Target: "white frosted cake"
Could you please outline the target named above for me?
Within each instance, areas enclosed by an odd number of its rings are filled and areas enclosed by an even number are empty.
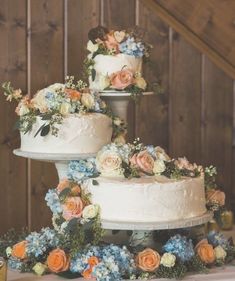
[[[92,202],[100,205],[101,209],[101,219],[114,221],[145,222],[165,222],[196,217],[206,213],[206,207],[204,185],[204,181],[202,177],[194,178],[186,178],[179,180],[172,180],[162,176],[157,177],[145,177],[128,179],[114,178],[105,178],[101,177],[97,178],[98,185],[93,185],[91,180],[89,184],[89,190],[92,196]]]
[[[103,114],[97,113],[90,113],[86,114],[71,114],[63,119],[63,122],[57,126],[59,130],[57,136],[55,136],[50,133],[45,136],[41,136],[39,133],[35,138],[35,134],[44,122],[38,116],[36,122],[33,126],[32,130],[25,134],[21,132],[21,150],[30,152],[57,153],[95,153],[104,145],[110,143],[112,135],[112,120],[107,116]]]
[[[142,76],[142,64],[143,58],[149,56],[150,45],[144,42],[134,30],[130,31],[123,30],[117,31],[108,29],[99,25],[98,27],[91,29],[88,34],[89,40],[87,44],[87,49],[89,53],[85,62],[85,69],[89,79],[90,88],[99,91],[109,90],[114,91],[127,91],[131,93],[138,93],[143,92],[148,85]]]
[[[105,87],[107,82],[106,77],[110,77],[114,74],[123,70],[126,69],[130,70],[133,74],[136,73],[142,73],[142,58],[137,58],[133,56],[128,55],[118,53],[120,54],[114,55],[116,56],[106,55],[97,55],[94,59],[94,69],[96,73],[96,75],[94,81],[93,81],[91,76],[90,75],[89,80],[90,88],[97,90],[104,90],[104,85]]]

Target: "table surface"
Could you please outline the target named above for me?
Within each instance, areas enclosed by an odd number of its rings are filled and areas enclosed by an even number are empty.
[[[221,268],[216,267],[210,270],[208,274],[201,274],[189,275],[184,278],[183,281],[235,281],[235,266],[232,266],[228,265],[230,266],[219,267]],[[36,280],[45,281],[61,281],[65,280],[65,279],[55,275],[51,274],[40,277],[37,276],[33,274],[25,273],[17,273],[19,272],[9,270],[8,272],[8,276],[7,281],[32,281]],[[231,237],[232,236],[235,242],[235,226],[233,230],[224,232],[224,233],[227,237]],[[172,281],[172,279],[164,279],[160,278],[162,279],[152,279],[152,281],[165,281],[170,280]],[[77,280],[82,281],[86,279],[81,278],[75,279],[73,280]]]

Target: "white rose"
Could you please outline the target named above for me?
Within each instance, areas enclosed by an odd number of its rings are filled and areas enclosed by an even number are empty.
[[[47,88],[50,92],[56,92],[60,90],[64,91],[65,87],[65,85],[61,83],[55,83],[51,85]]]
[[[65,102],[61,104],[60,109],[60,113],[63,115],[68,115],[70,112],[71,108],[71,104],[66,102]]]
[[[45,113],[48,109],[47,102],[46,103],[45,93],[44,89],[42,90],[41,90],[36,94],[32,100],[32,103],[36,109],[37,108],[41,113]]]
[[[98,205],[96,204],[92,205],[92,204],[87,206],[83,209],[82,214],[82,216],[85,220],[95,218],[98,214],[100,209]]]
[[[89,109],[90,109],[94,108],[95,104],[95,102],[94,98],[91,94],[87,93],[83,93],[81,99],[81,103],[86,107]]]
[[[224,260],[227,255],[226,251],[224,250],[222,246],[218,245],[220,246],[218,246],[214,249],[215,255],[217,260]]]
[[[87,50],[92,53],[96,52],[98,49],[98,44],[93,44],[93,43],[90,39],[87,44]]]
[[[47,270],[47,266],[46,265],[39,262],[35,264],[33,268],[32,268],[36,275],[42,276],[46,271]]]
[[[138,77],[140,76],[136,77],[135,82],[138,87],[144,90],[146,89],[147,84],[144,78],[142,77]]]
[[[29,109],[25,104],[21,104],[18,111],[18,115],[20,116],[27,115],[25,114],[29,113],[30,110]]]
[[[158,161],[157,159],[154,163],[153,171],[155,175],[159,175],[164,172],[166,168],[165,164],[163,160],[158,159]]]
[[[174,266],[176,261],[176,257],[173,254],[169,253],[164,253],[162,257],[161,258],[160,264],[161,264],[166,267],[170,267],[169,268]]]
[[[114,125],[119,126],[124,122],[120,119],[121,118],[115,117],[113,121]]]
[[[157,146],[156,148],[155,146],[156,155],[158,159],[165,161],[169,161],[170,159],[170,158],[166,153],[164,149],[159,146]]]
[[[109,177],[116,176],[123,176],[122,161],[121,157],[116,153],[112,151],[106,151],[102,152],[102,151],[97,154],[96,162],[98,171],[102,174],[101,175]]]
[[[110,81],[108,77],[109,76],[99,75],[98,81],[97,81],[99,85],[99,89],[103,90],[110,86]]]
[[[119,135],[114,139],[113,140],[114,143],[119,144],[125,144],[126,142],[125,135],[121,134]]]

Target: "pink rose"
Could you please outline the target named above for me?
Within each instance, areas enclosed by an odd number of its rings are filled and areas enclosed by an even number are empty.
[[[119,89],[122,90],[126,88],[126,87],[130,85],[134,82],[133,73],[131,70],[125,69],[112,74],[110,78],[111,86],[111,88]]]
[[[154,161],[154,160],[150,154],[145,150],[138,153],[139,154],[134,154],[130,160],[131,165],[136,166],[136,167],[141,169],[144,172],[149,173],[153,173]]]
[[[104,43],[106,47],[110,50],[114,50],[116,54],[119,53],[119,45],[114,36],[112,32],[110,32],[110,33],[106,35],[105,39],[106,39]]]
[[[65,202],[62,206],[63,212],[63,218],[66,220],[70,220],[73,218],[80,218],[82,214],[83,206],[84,208],[83,203],[80,197],[68,197]]]
[[[212,189],[212,190],[207,191],[206,194],[207,201],[210,203],[216,202],[217,203],[221,206],[225,205],[225,193],[219,190]]]

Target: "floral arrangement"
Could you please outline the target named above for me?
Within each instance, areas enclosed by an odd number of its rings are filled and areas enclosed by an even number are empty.
[[[59,126],[63,121],[63,119],[72,114],[100,113],[108,115],[113,120],[113,140],[117,137],[124,136],[126,133],[126,126],[123,121],[113,115],[106,105],[104,101],[102,101],[97,93],[90,91],[82,80],[75,82],[74,77],[72,76],[66,78],[66,84],[56,83],[45,88],[39,91],[31,98],[27,95],[23,95],[20,89],[14,90],[10,82],[5,82],[3,85],[4,94],[8,102],[14,100],[18,102],[18,106],[16,108],[16,112],[19,117],[16,127],[23,133],[25,134],[31,130],[35,122],[37,117],[41,118],[44,122],[35,135],[36,137],[39,133],[42,136],[46,136],[50,131],[51,134],[56,136],[58,134]]]
[[[87,44],[87,49],[89,53],[84,63],[85,67],[85,74],[92,79],[90,81],[94,84],[96,79],[97,74],[94,66],[96,61],[94,60],[97,55],[107,55],[114,56],[122,54],[134,57],[140,59],[149,57],[149,52],[152,46],[143,42],[139,33],[137,30],[133,30],[129,31],[123,30],[119,31],[109,30],[103,26],[99,26],[94,28],[89,31],[88,36],[89,40]],[[136,72],[129,68],[125,66],[122,69],[109,75],[103,75],[99,74],[96,87],[100,90],[109,90],[113,89],[121,91],[123,90],[126,91],[131,92],[134,96],[142,93],[146,88],[147,84],[144,78],[142,77],[140,72]]]
[[[180,279],[184,277],[187,272],[207,273],[209,268],[213,266],[220,266],[229,263],[235,259],[235,248],[231,239],[226,239],[221,233],[210,231],[207,238],[195,243],[190,239],[178,234],[171,237],[158,249],[148,248],[144,248],[140,251],[124,246],[119,246],[112,244],[106,245],[102,243],[98,245],[87,245],[82,248],[78,248],[65,242],[66,239],[65,234],[61,235],[55,230],[44,228],[39,233],[34,232],[25,237],[25,239],[7,248],[6,251],[10,268],[25,272],[33,272],[38,275],[42,275],[50,272],[69,278],[76,278],[81,276],[86,279],[93,279],[99,281],[117,281],[125,279],[129,279],[134,280],[138,279],[167,278],[175,278]]]

